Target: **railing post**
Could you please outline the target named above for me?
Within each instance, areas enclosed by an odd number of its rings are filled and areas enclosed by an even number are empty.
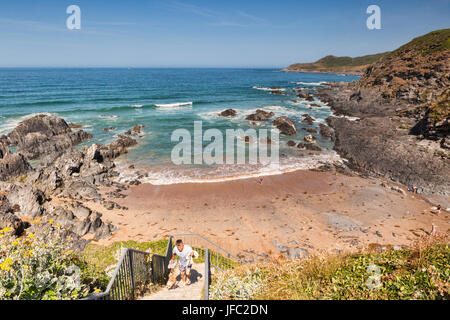
[[[205,282],[204,287],[205,285],[204,292],[204,300],[209,300],[209,280],[210,276],[209,259],[209,251],[207,247],[205,250]]]
[[[132,286],[132,297],[134,301],[135,295],[135,281],[134,276],[133,259],[133,251],[131,250],[129,250],[129,257],[130,267],[130,271]]]

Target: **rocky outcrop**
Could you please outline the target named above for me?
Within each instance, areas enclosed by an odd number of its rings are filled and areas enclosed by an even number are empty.
[[[387,118],[369,118],[359,121],[350,121],[344,118],[329,118],[329,122],[336,132],[335,149],[340,155],[348,160],[353,169],[384,176],[407,186],[417,186],[422,193],[434,193],[446,195],[450,195],[450,188],[448,181],[450,174],[449,161],[435,156],[434,152],[429,152],[424,148],[416,147],[417,139],[405,133],[401,134],[393,128],[391,120]]]
[[[19,183],[15,184],[11,184],[2,182],[0,184],[0,188],[6,191],[8,195],[7,197],[10,205],[18,215],[30,216],[35,217],[39,216],[43,214],[45,210],[42,206],[46,198],[42,191],[28,184]]]
[[[25,174],[32,169],[30,165],[23,155],[19,154],[13,154],[8,152],[3,155],[0,159],[0,181],[3,181],[20,176]]]
[[[88,241],[81,237],[90,233],[95,240],[109,238],[117,228],[110,223],[103,221],[101,214],[93,211],[82,204],[82,202],[91,201],[98,203],[109,209],[127,209],[112,201],[104,199],[98,190],[98,186],[114,186],[117,192],[111,192],[119,198],[123,197],[119,192],[125,190],[127,187],[112,180],[120,174],[114,170],[115,166],[113,159],[127,152],[128,148],[137,144],[136,140],[130,137],[120,135],[116,141],[107,145],[94,144],[81,150],[75,149],[73,144],[83,139],[82,132],[73,133],[65,121],[55,117],[41,115],[23,121],[7,136],[0,137],[0,177],[4,179],[24,175],[12,182],[0,182],[0,227],[11,226],[18,237],[25,231],[33,233],[45,241],[65,241],[76,250],[83,250]],[[21,153],[10,153],[10,146],[15,146],[31,158],[39,156],[39,165],[33,169]],[[33,217],[40,221],[31,225],[21,220],[21,216]],[[142,133],[144,125],[132,127],[133,135]],[[58,202],[62,204],[54,208],[51,201],[54,196],[59,196]],[[43,147],[50,143],[55,143],[54,147],[43,153]],[[136,179],[135,184],[140,183]]]
[[[301,150],[316,151],[322,151],[322,150],[317,144],[313,143],[299,143],[297,146],[297,148]]]
[[[22,154],[28,159],[35,159],[42,155],[55,152],[59,153],[76,144],[84,140],[92,138],[91,135],[82,130],[73,132],[68,124],[62,119],[57,117],[41,114],[32,117],[21,122],[12,132],[7,135],[10,145],[16,145],[18,152]]]
[[[137,145],[137,141],[133,138],[121,135],[119,135],[117,140],[110,144],[101,146],[99,149],[99,153],[102,159],[109,160],[115,159],[119,156],[128,152],[128,148]]]
[[[384,57],[368,68],[358,83],[331,83],[324,88],[318,89],[318,94],[322,101],[327,102],[338,116],[327,119],[329,125],[334,129],[335,149],[340,155],[348,160],[351,168],[369,174],[380,175],[410,187],[417,186],[420,192],[450,195],[450,154],[446,148],[448,139],[450,108],[449,102],[450,84],[450,49],[448,45],[450,37],[450,29],[445,29],[417,38]],[[322,136],[332,136],[325,127],[321,127]]]
[[[273,125],[277,127],[281,134],[289,136],[294,135],[297,131],[294,122],[286,116],[282,116],[273,121]]]
[[[233,109],[228,109],[226,110],[225,110],[219,113],[219,116],[224,117],[235,117],[237,115],[237,111]]]
[[[325,138],[327,138],[333,140],[334,138],[333,134],[333,130],[328,126],[324,124],[321,124],[319,125],[320,129],[320,135]]]
[[[267,121],[275,115],[273,112],[269,112],[259,109],[253,114],[248,115],[245,119],[251,121]]]
[[[302,120],[302,124],[303,123],[311,125],[314,123],[315,119],[310,116],[307,114],[305,114],[301,115],[305,118]]]

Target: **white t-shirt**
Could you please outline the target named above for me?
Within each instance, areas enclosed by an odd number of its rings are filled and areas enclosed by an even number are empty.
[[[177,255],[179,258],[179,262],[180,266],[186,266],[188,265],[189,257],[193,250],[189,245],[184,245],[183,251],[180,252],[176,246],[175,246],[173,250],[173,254]]]

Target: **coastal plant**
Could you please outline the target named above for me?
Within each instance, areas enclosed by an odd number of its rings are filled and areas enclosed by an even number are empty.
[[[240,270],[231,269],[223,273],[219,273],[213,282],[210,288],[210,294],[209,298],[213,300],[247,300],[251,299],[260,292],[263,286],[263,279],[261,271],[257,268],[248,268],[244,271]]]
[[[104,289],[107,279],[106,275],[97,272],[74,252],[70,250],[64,241],[46,240],[36,237],[32,232],[17,238],[12,234],[12,228],[6,228],[0,231],[0,300],[46,300],[77,299],[85,297],[91,293]]]
[[[218,275],[211,288],[211,299],[220,299],[309,300],[418,300],[448,300],[450,296],[450,245],[447,236],[436,236],[423,239],[410,248],[404,248],[400,250],[368,251],[358,253],[317,256],[301,260],[286,261],[282,260],[261,264],[252,273],[247,266],[238,267],[226,273]],[[370,278],[374,277],[371,269],[377,270],[375,285],[371,286],[369,282]]]

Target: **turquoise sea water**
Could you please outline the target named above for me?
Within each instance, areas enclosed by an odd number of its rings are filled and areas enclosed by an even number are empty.
[[[311,158],[295,149],[285,147],[286,140],[302,141],[307,132],[300,129],[308,126],[301,123],[302,114],[308,113],[317,120],[313,125],[317,128],[331,113],[329,108],[319,101],[323,108],[310,108],[309,103],[296,97],[292,89],[300,86],[314,90],[321,82],[357,80],[357,77],[339,75],[282,73],[274,69],[0,69],[0,134],[8,133],[19,122],[32,114],[49,113],[63,117],[67,121],[84,125],[83,129],[94,135],[94,139],[86,143],[109,143],[136,124],[145,124],[143,137],[138,139],[139,144],[124,158],[146,167],[150,172],[149,181],[162,184],[208,179],[223,179],[272,173],[273,168],[257,166],[174,166],[170,159],[171,151],[177,143],[171,141],[172,131],[183,128],[193,131],[194,121],[203,121],[203,129],[216,128],[224,132],[228,129],[247,129],[252,127],[244,117],[259,108],[274,112],[276,117],[285,115],[294,120],[299,133],[289,138],[281,137],[282,166],[281,171],[310,166],[329,155],[326,151],[322,157]],[[217,117],[218,112],[233,107],[239,114],[233,119]],[[286,95],[276,95],[262,89],[278,85],[285,90]],[[317,136],[320,147],[332,150],[332,143]],[[270,122],[258,128],[271,128]],[[103,130],[110,127],[117,128],[109,132]]]

